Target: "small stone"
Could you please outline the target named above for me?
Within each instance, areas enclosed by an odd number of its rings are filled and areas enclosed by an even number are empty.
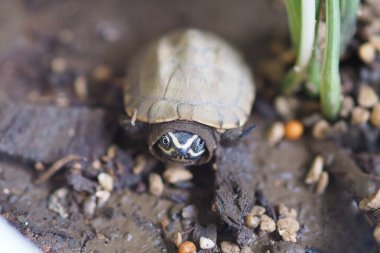
[[[46,170],[45,169],[45,165],[41,162],[39,161],[35,163],[34,166],[35,170],[40,171]]]
[[[287,119],[292,118],[294,114],[293,108],[292,107],[287,98],[283,96],[277,96],[274,101],[274,105],[277,112],[282,118]]]
[[[297,212],[296,210],[292,208],[288,208],[288,207],[281,203],[278,208],[279,216],[281,218],[294,218],[294,220],[297,216]]]
[[[67,63],[65,59],[58,57],[59,58],[54,58],[51,63],[51,68],[53,72],[58,73],[62,73],[66,70],[67,66]]]
[[[370,113],[368,110],[361,107],[356,107],[352,110],[351,119],[351,123],[354,124],[361,125],[359,124],[364,124],[368,121],[370,117]]]
[[[380,225],[378,224],[375,228],[373,234],[374,237],[377,243],[380,244]]]
[[[168,182],[172,184],[175,184],[180,182],[187,181],[193,178],[193,176],[191,172],[180,165],[171,165],[167,167],[163,175],[164,179]]]
[[[341,105],[341,109],[340,110],[339,115],[344,118],[347,118],[350,114],[355,105],[353,98],[349,96],[345,96],[342,101]]]
[[[298,221],[292,218],[282,218],[277,221],[277,226],[278,232],[283,239],[284,241],[288,241],[295,242],[297,241],[296,237],[298,232],[300,228]]]
[[[375,60],[376,54],[375,48],[372,44],[367,42],[367,43],[362,44],[359,49],[359,55],[362,61],[366,63],[366,64],[370,64],[371,63]]]
[[[98,170],[102,169],[101,168],[101,164],[100,160],[96,159],[92,162],[92,164],[91,165],[93,169]]]
[[[85,200],[83,205],[84,213],[89,216],[93,216],[95,212],[96,208],[96,196],[91,195],[93,196],[88,196]]]
[[[320,139],[318,140],[325,139],[331,130],[331,126],[330,125],[326,120],[322,119],[323,120],[319,120],[314,126],[312,130],[312,136],[316,139]]]
[[[253,214],[249,214],[245,216],[244,221],[245,226],[247,226],[249,228],[253,229],[257,228],[260,223],[260,217],[252,215]]]
[[[323,169],[324,161],[323,157],[319,155],[314,159],[314,160],[310,168],[306,177],[305,182],[307,184],[313,184],[317,182],[318,182],[319,179]]]
[[[259,205],[255,205],[250,211],[249,214],[252,214],[254,216],[261,216],[265,213],[266,209],[264,207]]]
[[[92,77],[95,81],[99,82],[103,82],[108,80],[111,79],[112,75],[112,70],[107,66],[102,65],[95,68],[92,73]]]
[[[377,128],[380,128],[380,103],[379,103],[375,105],[372,110],[371,114],[370,121],[373,126]]]
[[[113,190],[114,184],[114,180],[112,176],[106,173],[100,173],[97,178],[100,185],[104,190],[111,192]]]
[[[53,211],[57,213],[63,218],[67,218],[68,216],[67,205],[68,205],[67,201],[67,197],[69,193],[69,190],[66,188],[60,188],[55,191],[50,195],[49,200],[48,208]]]
[[[173,237],[173,241],[176,246],[179,247],[180,247],[181,243],[182,245],[183,240],[182,233],[178,232],[174,233]]]
[[[107,149],[106,153],[103,157],[102,155],[102,159],[104,162],[108,162],[112,160],[116,157],[118,150],[118,146],[114,144],[110,145]]]
[[[184,242],[179,246],[178,253],[196,253],[197,250],[195,245],[194,243],[189,241],[186,241]]]
[[[253,253],[252,249],[247,246],[245,246],[241,249],[240,253]]]
[[[262,235],[268,233],[270,233],[276,230],[276,224],[274,220],[270,217],[264,214],[264,215],[261,216],[260,230],[260,234]]]
[[[134,167],[133,166],[132,170],[135,175],[139,175],[143,172],[147,162],[145,155],[138,155],[136,158],[136,163]]]
[[[201,237],[199,241],[200,248],[203,249],[211,249],[215,247],[215,242],[214,242],[210,239],[205,237]]]
[[[321,174],[317,184],[316,191],[317,194],[323,194],[325,191],[328,185],[329,179],[329,174],[325,171],[323,171],[322,174]]]
[[[369,41],[375,49],[379,52],[380,52],[380,35],[370,35],[369,37]]]
[[[231,242],[227,241],[222,241],[220,247],[221,245],[221,252],[224,253],[240,253],[240,249],[239,246]]]
[[[359,208],[364,211],[375,211],[375,210],[380,208],[380,190],[379,188],[376,192],[369,196],[361,200],[359,204]]]
[[[267,139],[268,143],[272,145],[276,145],[278,143],[283,139],[285,132],[284,123],[280,122],[276,122],[272,124],[267,133]]]
[[[75,79],[74,84],[74,89],[75,93],[79,99],[83,101],[84,100],[87,98],[88,94],[87,79],[83,76],[79,76]]]
[[[189,205],[185,207],[182,210],[182,217],[185,218],[191,218],[195,217],[198,213],[198,211],[195,205]]]
[[[347,122],[343,120],[341,120],[337,122],[333,125],[332,130],[332,134],[335,135],[339,135],[344,133],[348,131],[348,129]]]
[[[103,207],[106,203],[110,197],[111,195],[112,194],[108,191],[102,190],[100,190],[96,192],[95,195],[97,198],[97,206],[99,207]]]
[[[154,173],[150,173],[149,178],[149,190],[151,194],[157,196],[161,196],[164,190],[164,185],[162,179],[158,174]]]
[[[370,108],[374,106],[379,101],[378,96],[375,91],[372,87],[368,85],[362,84],[359,88],[358,94],[358,98],[357,98],[359,106],[366,108]]]

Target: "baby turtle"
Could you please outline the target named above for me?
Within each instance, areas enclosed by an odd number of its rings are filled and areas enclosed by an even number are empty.
[[[149,148],[152,154],[164,161],[182,163],[186,165],[203,164],[209,161],[213,156],[218,145],[224,141],[238,138],[250,114],[255,94],[255,90],[251,73],[241,56],[235,49],[216,35],[194,29],[188,29],[170,33],[154,42],[132,60],[128,73],[128,77],[124,89],[124,99],[126,111],[132,125],[145,125],[144,130],[147,135]]]

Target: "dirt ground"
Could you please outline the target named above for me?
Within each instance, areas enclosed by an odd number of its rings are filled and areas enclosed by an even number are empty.
[[[64,137],[45,147],[44,133],[53,138],[57,131],[70,132],[71,122],[79,122],[82,117],[64,113],[86,108],[88,116],[98,109],[110,114],[122,114],[122,97],[120,87],[130,55],[144,43],[165,32],[180,27],[196,27],[214,31],[229,40],[244,52],[253,70],[265,53],[268,38],[284,36],[286,17],[276,2],[243,0],[237,2],[220,0],[187,2],[174,0],[156,1],[54,1],[22,0],[0,2],[0,97],[3,104],[21,104],[16,110],[25,110],[24,106],[51,106],[67,115],[67,126],[62,124],[60,129],[52,127],[54,116],[46,119],[47,124],[29,123],[41,143],[36,150],[58,150],[34,155],[21,136],[33,136],[25,126],[17,132],[21,137],[13,144],[17,147],[10,153],[4,150],[4,131],[0,145],[2,156],[0,163],[0,213],[45,252],[91,252],[95,253],[122,252],[177,252],[171,236],[178,231],[191,241],[196,226],[217,226],[217,243],[227,240],[234,242],[232,230],[221,223],[211,208],[215,195],[215,172],[211,165],[191,169],[193,177],[190,181],[176,185],[166,183],[163,195],[159,198],[150,194],[147,176],[151,170],[161,175],[165,165],[156,162],[146,154],[147,164],[146,171],[137,176],[131,173],[143,151],[134,147],[133,140],[121,138],[115,127],[76,132],[68,140],[78,140],[66,150]],[[305,137],[298,141],[284,141],[276,146],[269,145],[265,139],[265,131],[273,119],[265,108],[265,103],[257,101],[251,119],[258,127],[235,148],[245,150],[248,164],[239,171],[248,183],[247,193],[253,196],[259,191],[263,193],[269,208],[283,204],[298,211],[297,219],[301,227],[297,237],[297,243],[283,243],[278,235],[255,236],[248,246],[255,252],[377,252],[377,246],[372,236],[372,228],[358,208],[352,196],[338,185],[333,176],[324,194],[316,194],[314,188],[303,183],[313,158],[318,154],[310,137]],[[39,161],[49,165],[68,152],[80,153],[83,147],[98,146],[97,150],[86,151],[89,166],[82,172],[70,167],[37,186],[35,181],[41,173],[34,164]],[[100,172],[118,173],[118,168],[123,171],[115,175],[115,186],[111,194],[100,190],[96,177]],[[119,143],[127,142],[124,148],[119,148],[116,161],[100,158],[114,142]],[[83,100],[73,85],[79,76],[84,76],[88,82],[88,94]],[[182,208],[194,204],[199,213],[190,219],[181,219]],[[103,78],[95,73],[99,66],[105,66],[113,72]],[[100,170],[93,163],[103,159]],[[34,119],[43,118],[36,109]],[[91,118],[90,126],[98,118]],[[205,252],[220,252],[216,249]]]

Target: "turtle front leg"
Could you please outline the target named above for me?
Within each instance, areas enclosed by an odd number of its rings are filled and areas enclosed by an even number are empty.
[[[218,213],[221,220],[232,228],[237,241],[241,246],[249,244],[253,235],[253,231],[244,225],[244,218],[252,208],[255,202],[255,190],[250,179],[246,174],[252,166],[250,153],[242,143],[240,143],[235,147],[219,147],[216,153],[215,162],[215,186],[216,190],[214,208]]]

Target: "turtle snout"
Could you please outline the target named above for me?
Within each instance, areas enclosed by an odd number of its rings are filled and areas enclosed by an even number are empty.
[[[177,153],[177,157],[181,159],[186,159],[190,156],[187,154],[187,150],[178,150]]]

